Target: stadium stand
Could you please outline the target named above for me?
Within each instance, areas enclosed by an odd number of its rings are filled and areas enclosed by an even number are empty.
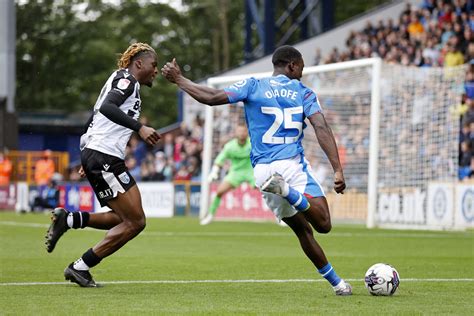
[[[464,127],[460,132],[459,155],[460,172],[459,179],[474,177],[473,151],[474,147],[474,14],[471,2],[464,0],[438,1],[432,0],[424,0],[418,7],[408,3],[396,21],[392,18],[374,23],[368,21],[363,29],[350,31],[346,41],[346,49],[342,50],[335,47],[326,56],[322,56],[320,48],[316,48],[312,64],[326,64],[379,56],[387,63],[416,67],[449,67],[463,64],[468,62],[472,65],[467,70],[464,90],[459,108],[455,109]],[[170,133],[165,134],[161,146],[152,151],[137,137],[131,137],[126,162],[136,179],[143,181],[200,180],[201,176],[200,171],[202,148],[203,122],[198,116],[190,127],[182,124],[176,136]],[[342,157],[347,150],[354,157],[366,150],[366,140],[368,136],[361,133],[352,137],[345,137],[351,141],[339,143]],[[363,120],[367,113],[356,113],[353,120]]]
[[[352,30],[346,40],[347,49],[340,52],[336,47],[326,56],[321,58],[320,53],[316,52],[315,59],[317,65],[320,60],[325,64],[372,57],[381,57],[386,63],[417,67],[452,67],[466,63],[470,64],[467,71],[464,89],[461,99],[461,103],[456,110],[463,127],[460,132],[459,155],[459,162],[460,166],[459,179],[463,180],[474,176],[474,142],[474,45],[474,20],[473,3],[464,0],[440,1],[426,0],[418,7],[407,4],[405,9],[400,15],[396,23],[393,19],[379,20],[375,26],[369,21],[362,30]],[[346,146],[351,147],[355,142],[351,142]],[[340,145],[344,148],[344,144]]]

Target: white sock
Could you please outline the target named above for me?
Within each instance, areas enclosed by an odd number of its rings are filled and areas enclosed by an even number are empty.
[[[71,212],[70,211],[67,217],[67,224],[69,227],[70,228],[74,227],[73,226],[73,213]]]
[[[333,286],[334,291],[341,290],[339,289],[344,289],[346,286],[345,282],[342,278],[341,281],[335,286]]]
[[[82,259],[83,258],[80,258],[74,262],[73,267],[74,269],[79,270],[83,270],[81,271],[88,270],[89,270],[89,266],[86,265]]]

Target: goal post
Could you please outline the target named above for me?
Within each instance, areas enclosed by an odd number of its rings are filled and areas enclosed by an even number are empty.
[[[448,207],[447,218],[441,223],[432,222],[433,204],[426,199],[431,198],[434,184],[447,183],[443,190],[454,196],[457,174],[457,133],[460,127],[458,122],[450,115],[449,108],[458,103],[466,66],[455,67],[451,69],[435,68],[430,69],[387,64],[377,57],[339,63],[308,67],[304,69],[301,81],[316,92],[326,118],[335,135],[346,179],[347,189],[344,195],[337,195],[333,190],[332,167],[319,145],[311,126],[305,130],[303,145],[306,157],[311,164],[316,177],[325,190],[332,217],[335,221],[365,223],[367,227],[419,228],[455,228],[457,202],[452,198],[447,199]],[[208,184],[207,179],[213,161],[226,142],[232,138],[236,125],[245,123],[243,104],[239,104],[206,107],[204,134],[200,212],[201,217],[207,213],[211,198],[215,192],[216,184]],[[247,187],[236,194],[228,193],[223,198],[227,211],[217,212],[216,217],[225,220],[237,219],[266,220],[274,218],[256,193]],[[207,85],[216,88],[223,88],[249,77],[260,78],[270,76],[271,72],[213,77],[208,79]],[[431,155],[440,160],[439,165],[444,169],[433,175],[429,173]],[[250,216],[252,206],[264,209]],[[423,155],[416,153],[420,150],[424,151]]]

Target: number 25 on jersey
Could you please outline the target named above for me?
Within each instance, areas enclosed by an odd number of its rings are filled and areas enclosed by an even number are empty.
[[[262,143],[275,144],[288,144],[296,142],[299,138],[302,132],[303,122],[301,121],[293,121],[293,114],[299,114],[303,113],[303,109],[302,105],[297,107],[293,107],[281,109],[276,107],[260,107],[263,114],[273,115],[274,119],[273,123],[267,131],[263,134],[262,139]],[[283,129],[294,129],[298,130],[298,134],[295,136],[274,136],[277,131],[278,131],[283,124]]]

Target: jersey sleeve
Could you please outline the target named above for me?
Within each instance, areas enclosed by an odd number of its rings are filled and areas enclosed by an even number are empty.
[[[253,90],[256,80],[255,78],[251,78],[243,80],[242,80],[233,84],[232,85],[225,88],[224,89],[224,90],[228,97],[229,101],[229,103],[235,103],[241,101],[245,101]]]
[[[316,94],[310,89],[306,88],[304,91],[303,98],[303,107],[305,116],[308,117],[315,113],[322,112],[322,109]]]
[[[229,147],[228,143],[227,143],[222,150],[215,159],[214,164],[221,166],[222,166],[227,159],[228,157]]]
[[[107,99],[113,100],[113,103],[119,106],[123,104],[127,98],[131,96],[134,91],[135,87],[136,80],[127,72],[123,70],[116,73],[118,74],[114,77],[110,91],[108,93],[104,102],[108,101]]]

